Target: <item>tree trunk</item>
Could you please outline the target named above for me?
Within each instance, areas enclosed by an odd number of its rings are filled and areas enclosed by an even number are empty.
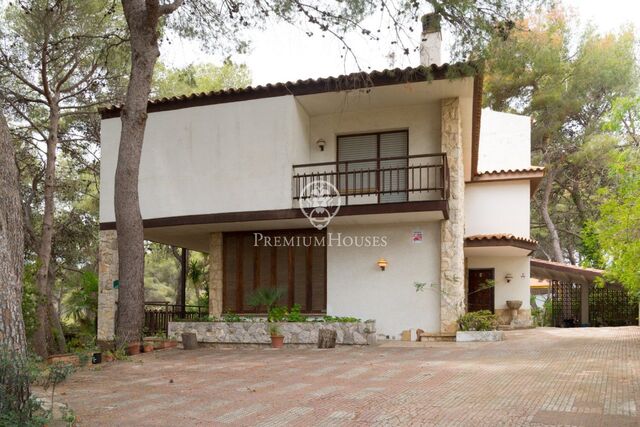
[[[321,328],[318,333],[318,337],[317,348],[321,349],[334,348],[336,347],[337,334],[336,330]]]
[[[564,262],[562,250],[560,245],[560,241],[557,229],[549,213],[549,202],[555,176],[555,172],[550,169],[547,174],[540,208],[542,216],[548,230],[552,245],[553,253],[553,261],[560,262],[560,263]]]
[[[149,1],[139,0],[123,0],[122,2],[130,34],[131,46],[131,72],[125,102],[121,115],[122,126],[115,180],[115,213],[118,238],[119,268],[119,278],[120,282],[116,326],[116,343],[121,345],[131,341],[137,341],[141,338],[144,324],[144,240],[141,214],[139,205],[138,184],[139,167],[147,118],[147,105],[154,67],[159,55],[157,26],[160,12],[147,9]]]
[[[0,367],[0,385],[8,391],[7,396],[13,398],[11,402],[5,399],[0,399],[0,414],[12,409],[20,411],[24,408],[29,398],[29,383],[26,376],[26,341],[22,310],[22,283],[24,244],[22,212],[17,169],[15,161],[14,147],[4,117],[0,111],[0,352],[6,352],[12,363],[5,368],[13,368],[15,375],[1,375],[4,368]]]
[[[63,329],[60,320],[57,302],[53,297],[52,291],[55,283],[56,274],[56,270],[53,263],[50,263],[48,278],[48,285],[51,297],[49,301],[49,305],[48,318],[51,330],[52,339],[48,346],[50,351],[57,353],[66,353],[66,342]]]
[[[60,115],[57,105],[57,100],[53,100],[50,106],[48,137],[46,144],[47,148],[44,185],[44,209],[42,230],[38,252],[38,270],[36,276],[36,287],[38,294],[38,302],[36,312],[37,326],[33,338],[33,346],[36,353],[43,358],[48,356],[50,351],[53,347],[54,338],[51,329],[51,325],[49,317],[49,310],[52,300],[52,290],[50,286],[49,275],[54,229],[54,213],[55,207],[54,203],[56,160],[56,153],[58,142],[58,134]]]

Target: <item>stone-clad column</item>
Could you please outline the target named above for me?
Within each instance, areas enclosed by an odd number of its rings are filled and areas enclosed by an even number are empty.
[[[116,304],[118,297],[118,290],[113,288],[113,283],[118,277],[118,265],[117,234],[115,230],[100,230],[99,235],[98,271],[99,279],[98,310],[98,323],[97,340],[104,342],[114,341],[115,329]]]
[[[448,162],[450,180],[449,219],[441,222],[441,277],[440,281],[441,291],[441,333],[454,332],[457,328],[457,319],[465,310],[464,256],[464,171],[462,133],[459,99],[442,99],[441,112],[442,117],[441,128],[442,151],[446,153]]]
[[[215,232],[210,234],[209,257],[209,316],[220,317],[222,313],[223,301],[223,237],[221,232]]]

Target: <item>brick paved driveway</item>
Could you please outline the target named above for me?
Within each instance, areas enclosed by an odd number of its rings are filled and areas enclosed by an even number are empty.
[[[431,343],[422,347],[339,348],[334,350],[298,349],[273,350],[267,349],[201,349],[194,351],[168,350],[140,356],[133,361],[107,364],[95,371],[83,370],[59,388],[59,399],[67,402],[75,411],[82,425],[260,425],[269,426],[292,425],[449,425],[464,426],[529,425],[640,426],[640,327],[591,329],[543,329],[509,332],[506,341],[499,343]]]

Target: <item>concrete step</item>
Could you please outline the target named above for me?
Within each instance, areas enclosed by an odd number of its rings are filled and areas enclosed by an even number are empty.
[[[420,341],[425,342],[454,342],[456,337],[456,333],[429,333],[423,332],[420,336]]]

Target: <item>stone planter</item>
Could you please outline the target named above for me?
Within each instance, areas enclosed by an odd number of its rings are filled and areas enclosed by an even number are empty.
[[[458,331],[456,334],[456,342],[491,342],[500,341],[504,340],[504,331],[495,330],[493,331]]]
[[[182,333],[188,332],[196,333],[199,342],[222,344],[271,344],[271,337],[269,331],[269,323],[262,321],[246,322],[169,322],[169,328],[168,337],[180,340]],[[322,329],[331,329],[336,331],[337,337],[336,344],[341,345],[371,345],[376,343],[375,321],[340,323],[310,322],[284,322],[278,323],[278,329],[284,337],[284,344],[304,344],[317,345],[318,331]]]

